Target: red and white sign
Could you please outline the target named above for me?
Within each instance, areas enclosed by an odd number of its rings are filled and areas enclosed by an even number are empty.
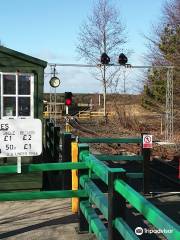
[[[152,135],[143,135],[143,148],[152,148]]]

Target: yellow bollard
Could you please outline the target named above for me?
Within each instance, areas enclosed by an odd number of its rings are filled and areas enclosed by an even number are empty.
[[[78,162],[78,144],[77,142],[73,142],[72,141],[71,146],[72,162]],[[72,170],[72,190],[78,190],[78,170]],[[79,202],[79,198],[72,198],[72,213],[77,213],[78,211]]]

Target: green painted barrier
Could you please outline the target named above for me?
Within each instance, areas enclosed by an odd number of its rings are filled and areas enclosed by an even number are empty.
[[[0,193],[0,201],[12,201],[29,200],[45,199],[60,198],[64,198],[81,197],[87,197],[87,193],[83,190],[79,190],[75,191],[71,190],[62,190],[60,191],[49,191],[31,192],[20,192],[4,193]]]
[[[116,218],[114,222],[114,226],[122,236],[125,240],[139,240],[139,239],[132,229],[129,226],[122,218]]]
[[[84,175],[81,177],[80,178],[80,183],[83,188],[87,193],[90,200],[94,202],[99,209],[103,214],[106,219],[108,219],[108,203],[107,198],[99,189],[90,179],[88,176]]]
[[[134,179],[143,178],[144,174],[142,173],[126,173],[126,176],[129,178]]]
[[[114,187],[115,185],[115,190],[119,193],[134,207],[152,224],[158,229],[161,229],[172,230],[172,233],[162,233],[170,240],[179,240],[180,238],[180,227],[172,220],[157,208],[147,200],[140,194],[137,192],[126,183],[124,181],[117,179],[119,180],[115,180]]]
[[[87,154],[87,151],[85,152],[80,153],[80,161],[82,161],[86,163],[89,168],[90,169],[104,182],[107,184],[108,184],[108,173],[109,171],[120,172],[125,172],[125,170],[121,168],[116,168],[112,169],[107,166],[107,165],[100,161],[95,157],[91,154]]]
[[[170,240],[179,240],[180,238],[179,226],[173,221],[152,204],[122,180],[118,179],[114,183],[115,190],[119,193],[134,207],[152,224],[158,229],[163,229],[172,230],[172,233],[162,233]],[[108,176],[109,172],[123,172],[125,169],[117,168],[110,168],[104,163],[100,161],[94,156],[85,151],[80,153],[80,159],[84,162],[86,162],[87,166],[95,173],[90,176],[97,178],[99,178],[108,185]],[[102,213],[107,220],[108,218],[107,200],[104,195],[89,178],[88,176],[82,176],[80,179],[80,183],[87,193],[89,197],[90,201],[92,201]],[[114,227],[117,229],[124,239],[130,240],[139,239],[132,230],[122,218],[119,217],[114,220]],[[127,173],[126,176],[130,178],[139,178],[143,177],[143,173]]]
[[[67,163],[50,163],[32,164],[22,165],[22,173],[38,172],[45,171],[51,171],[64,170],[81,169],[86,169],[88,168],[85,163],[79,162],[75,163],[69,162],[65,162]],[[17,173],[17,165],[11,165],[7,166],[0,166],[0,174],[8,174]]]
[[[126,177],[132,179],[144,178],[143,177],[143,173],[139,172],[141,173],[126,173]],[[95,174],[91,174],[91,179],[99,179],[99,177]]]
[[[9,165],[5,166],[0,166],[0,174],[10,174],[17,173],[17,165]]]
[[[99,160],[92,155],[90,153],[88,156],[86,152],[82,152],[80,155],[80,161],[81,161],[85,162],[90,169],[95,172],[96,175],[103,181],[107,184],[108,184],[108,168],[103,162],[97,161]]]
[[[85,217],[89,224],[90,228],[94,233],[98,239],[99,240],[108,240],[108,235],[107,230],[103,223],[102,222],[99,218],[99,217],[96,213],[94,209],[93,209],[88,201],[81,201],[80,204],[81,211],[82,211]]]
[[[0,201],[32,200],[40,199],[63,198],[72,198],[76,197],[81,198],[89,198],[87,202],[80,199],[80,209],[89,223],[89,227],[95,234],[98,239],[103,240],[108,240],[108,233],[111,239],[114,239],[113,227],[115,227],[125,240],[135,240],[139,239],[127,224],[124,219],[124,215],[117,215],[116,207],[111,211],[111,206],[119,206],[125,199],[134,207],[152,224],[158,229],[172,230],[172,233],[162,233],[169,240],[180,240],[180,227],[173,221],[147,200],[140,194],[128,185],[125,181],[121,180],[121,177],[125,177],[125,170],[121,168],[110,168],[102,161],[106,161],[110,160],[115,161],[143,161],[143,156],[137,155],[130,156],[122,155],[95,155],[90,155],[86,144],[80,144],[79,150],[81,149],[79,156],[80,162],[74,163],[70,162],[58,163],[28,164],[22,166],[22,173],[49,171],[60,171],[77,169],[85,171],[87,175],[88,169],[93,172],[89,176],[85,175],[81,176],[79,180],[83,190],[44,191],[38,192],[24,192],[2,193],[0,195]],[[85,143],[142,143],[142,138],[123,138],[119,139],[101,138],[79,138],[79,142]],[[99,178],[108,185],[109,183],[108,192],[108,199],[98,188],[90,178]],[[109,222],[108,231],[92,207],[90,202],[94,203],[108,221]],[[17,173],[17,165],[10,165],[8,166],[0,166],[0,174],[8,174]],[[126,173],[127,178],[143,178],[143,173]],[[113,182],[115,191],[111,191],[113,188]],[[122,209],[125,209],[125,203],[124,205]],[[109,210],[108,207],[108,202],[109,204]]]
[[[78,137],[78,142],[81,143],[142,143],[143,139],[142,141],[142,138],[92,138],[80,137],[79,139]]]
[[[99,155],[94,155],[98,160],[107,161],[143,161],[143,156],[139,155],[131,155],[133,156],[125,155],[105,155],[97,154]]]

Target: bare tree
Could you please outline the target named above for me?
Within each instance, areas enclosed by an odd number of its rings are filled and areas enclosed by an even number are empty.
[[[158,23],[155,27],[154,25],[151,36],[145,38],[148,39],[148,52],[146,58],[150,64],[157,65],[174,65],[173,74],[173,98],[171,101],[174,107],[174,121],[178,122],[180,114],[179,110],[180,102],[180,92],[179,88],[180,80],[180,68],[179,70],[180,62],[180,0],[167,0],[164,4],[162,10],[162,15]],[[165,105],[166,90],[168,89],[166,84],[167,74],[167,70],[160,70],[154,69],[151,74],[147,73],[146,77],[143,100],[143,106],[145,102],[146,107],[152,107],[164,111]],[[174,127],[178,124],[175,122]]]
[[[160,22],[157,26],[153,26],[152,33],[149,37],[145,36],[148,41],[148,49],[149,51],[146,58],[150,63],[157,64],[172,64],[175,66],[179,66],[180,60],[180,47],[179,43],[180,39],[180,1],[178,0],[170,0],[166,1],[163,7],[162,18],[161,17]]]
[[[116,7],[112,4],[110,0],[98,0],[93,9],[92,15],[87,17],[86,22],[81,26],[79,34],[79,43],[77,46],[77,50],[81,57],[85,59],[88,63],[93,64],[98,64],[100,61],[100,57],[103,53],[107,53],[110,57],[113,62],[117,57],[122,49],[123,44],[126,43],[125,31],[125,27],[123,26],[120,18],[120,14]],[[106,98],[107,88],[112,84],[115,77],[118,79],[119,69],[111,67],[105,66],[100,67],[95,70],[94,75],[97,80],[101,81],[104,91],[104,115],[106,118]]]

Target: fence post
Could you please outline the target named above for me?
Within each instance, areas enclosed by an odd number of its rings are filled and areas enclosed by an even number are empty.
[[[149,148],[143,148],[143,144],[142,142],[141,150],[143,158],[143,171],[144,175],[143,180],[143,192],[144,194],[148,194],[150,190],[150,163],[151,149]],[[141,136],[143,139],[143,135],[148,133],[142,133]]]
[[[43,161],[47,163],[47,161],[48,163],[51,157],[51,150],[52,146],[51,137],[51,128],[53,125],[52,121],[51,123],[50,120],[51,119],[46,119],[45,122],[45,148],[44,157]],[[43,172],[42,177],[42,189],[45,190],[50,190],[51,188],[51,182],[49,176],[49,172]]]
[[[59,162],[59,156],[60,148],[59,150],[60,132],[60,127],[55,127],[53,122],[50,122],[49,119],[46,119],[46,127],[45,131],[46,133],[46,137],[45,141],[46,143],[44,156],[45,162]],[[58,171],[46,171],[48,172],[43,172],[43,187],[42,185],[43,190],[57,190],[62,188],[61,183],[62,182],[61,177],[61,173]]]
[[[60,148],[59,146],[60,142],[60,127],[56,127],[58,126],[54,127],[54,162],[59,162],[59,158]]]
[[[49,138],[50,144],[50,155],[51,159],[50,162],[53,161],[54,161],[54,144],[55,146],[54,141],[54,122],[52,123],[50,123],[50,140]]]
[[[81,201],[85,201],[89,199],[87,198],[79,198],[79,210],[78,214],[79,218],[79,233],[81,233],[88,232],[89,230],[89,225],[85,217],[80,208],[80,203]],[[78,160],[80,155],[83,151],[89,151],[89,146],[86,144],[79,144],[78,147]],[[81,170],[79,171],[78,172],[78,176],[80,180],[80,176],[84,175],[88,175],[88,171],[90,170]],[[79,186],[80,188],[80,183]]]
[[[49,121],[47,121],[46,136],[46,149],[48,157],[48,158],[51,157],[52,157],[53,144],[52,139],[52,135],[51,128],[53,127],[53,123]]]
[[[118,217],[125,219],[126,201],[119,193],[115,191],[114,186],[114,181],[117,179],[121,179],[125,180],[125,172],[116,172],[111,169],[108,174],[108,240],[123,240],[123,239],[119,233],[115,228],[113,225],[114,225],[114,220]]]
[[[64,132],[66,133],[62,134],[62,162],[71,162],[71,142],[72,134],[70,133]],[[69,189],[69,191],[72,187],[71,180],[71,170],[66,170],[68,171],[63,171],[62,176],[63,176],[62,179],[62,184],[63,182],[62,187],[63,185],[62,189],[65,190]]]

